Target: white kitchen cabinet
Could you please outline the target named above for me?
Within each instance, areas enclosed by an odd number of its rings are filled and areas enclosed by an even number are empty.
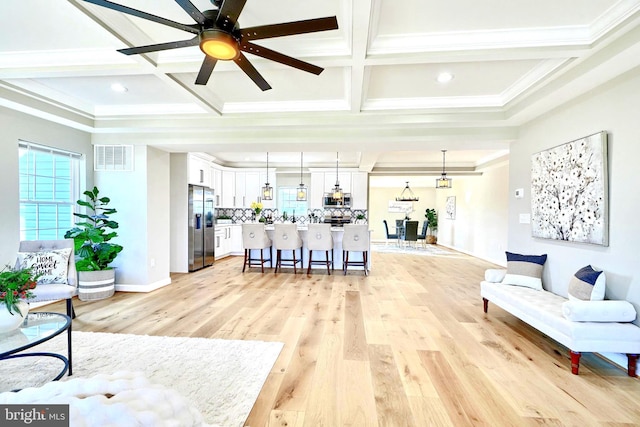
[[[240,225],[224,224],[216,224],[215,235],[215,259],[223,258],[230,255],[233,249],[233,231],[234,227],[240,227]]]
[[[242,236],[242,224],[235,224],[230,227],[230,254],[235,255],[243,255],[244,253],[243,243]]]
[[[241,208],[246,207],[246,172],[235,171],[235,192],[234,207]]]
[[[221,207],[222,199],[222,170],[213,167],[211,168],[212,180],[212,188],[214,189],[215,203],[215,207]]]
[[[222,173],[222,177],[221,208],[231,208],[235,207],[235,171],[223,170]]]
[[[256,171],[249,171],[245,173],[245,207],[250,207],[251,203],[260,200],[261,196],[261,189],[263,184],[260,181],[260,172]]]
[[[310,209],[323,209],[323,199],[324,193],[329,190],[325,188],[325,172],[311,172],[311,177],[309,189],[309,205]]]
[[[188,175],[190,184],[206,186],[210,186],[211,182],[211,169],[209,165],[208,161],[196,156],[189,155],[188,160]]]
[[[367,209],[368,203],[368,174],[365,172],[353,172],[351,178],[351,191],[350,189],[352,204],[351,209]]]
[[[351,172],[338,172],[338,178],[340,186],[345,193],[351,193]],[[327,192],[335,187],[336,179],[336,172],[325,172],[324,181],[323,192]]]

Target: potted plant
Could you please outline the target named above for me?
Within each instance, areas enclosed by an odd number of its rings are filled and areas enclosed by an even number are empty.
[[[253,212],[253,218],[251,218],[255,221],[258,216],[259,216],[263,209],[263,204],[260,202],[253,201],[250,206]],[[262,219],[262,217],[259,218]]]
[[[428,232],[426,238],[426,243],[433,244],[437,243],[437,236],[436,234],[438,226],[438,217],[436,209],[431,209],[427,208],[425,211],[425,217],[428,222]]]
[[[355,223],[358,224],[364,224],[366,219],[365,215],[361,213],[360,213],[356,215],[355,219]]]
[[[31,290],[36,287],[37,279],[37,275],[33,274],[30,268],[24,268],[13,270],[8,264],[0,273],[0,333],[8,332],[18,328],[29,309],[27,300],[33,297]]]
[[[114,230],[120,226],[117,222],[112,220],[109,216],[117,212],[114,208],[107,207],[110,201],[109,197],[99,197],[99,190],[95,186],[92,190],[88,190],[83,193],[88,200],[78,200],[77,204],[87,209],[87,213],[73,213],[82,220],[76,223],[76,227],[67,231],[64,237],[74,239],[74,244],[76,260],[76,267],[79,277],[78,297],[82,300],[93,300],[106,298],[112,296],[115,290],[115,269],[109,265],[123,249],[121,245],[110,242],[118,235]]]

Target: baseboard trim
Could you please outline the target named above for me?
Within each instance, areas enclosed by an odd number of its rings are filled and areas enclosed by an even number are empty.
[[[168,285],[172,283],[171,278],[166,278],[156,282],[144,285],[122,284],[115,284],[115,291],[130,292],[139,292],[148,293]]]

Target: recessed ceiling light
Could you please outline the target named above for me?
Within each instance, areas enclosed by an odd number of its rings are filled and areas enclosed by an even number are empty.
[[[111,86],[111,90],[121,93],[127,92],[128,90],[126,87],[119,83],[113,83]]]
[[[453,74],[452,74],[448,72],[441,72],[437,77],[437,81],[440,83],[445,83],[449,82],[454,78]]]

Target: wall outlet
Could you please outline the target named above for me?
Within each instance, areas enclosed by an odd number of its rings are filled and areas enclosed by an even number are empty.
[[[150,265],[151,267],[155,267],[156,262],[155,259],[156,258],[151,258],[150,261]]]
[[[519,223],[524,224],[529,224],[530,222],[530,214],[528,213],[524,213],[519,215]]]

